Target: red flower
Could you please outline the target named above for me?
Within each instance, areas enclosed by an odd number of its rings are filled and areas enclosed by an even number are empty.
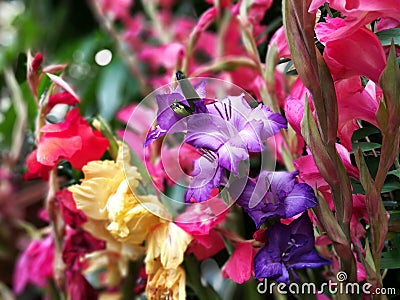
[[[83,119],[80,115],[78,109],[73,109],[67,115],[64,122],[57,124],[46,124],[41,129],[42,137],[38,145],[38,149],[29,155],[26,163],[28,171],[25,177],[28,178],[41,177],[45,179],[48,177],[48,171],[55,167],[60,160],[68,160],[73,167],[80,170],[86,164],[90,161],[100,159],[109,146],[108,140],[102,136],[100,132],[91,128],[88,122]]]
[[[58,93],[50,96],[48,102],[47,106],[48,108],[49,109],[57,104],[66,104],[72,106],[73,106],[80,102],[79,99],[74,96],[74,95],[67,91],[63,91],[63,92]]]
[[[86,279],[80,272],[76,271],[67,271],[66,275],[67,279],[67,285],[68,295],[70,299],[79,300],[93,300],[98,299],[98,293],[90,284]]]
[[[60,207],[61,212],[65,223],[74,228],[78,227],[85,223],[87,219],[83,212],[77,208],[71,192],[65,189],[57,192],[55,197]]]
[[[49,172],[51,171],[52,167],[43,165],[37,161],[37,149],[36,149],[28,155],[26,159],[25,164],[27,168],[27,172],[24,174],[24,178],[27,180],[40,177],[44,179],[44,180],[48,180],[49,176]]]
[[[46,124],[40,131],[44,133],[38,147],[38,153],[37,157],[39,162],[45,165],[51,166],[55,166],[59,160],[66,159],[70,162],[73,167],[80,170],[87,162],[100,159],[110,144],[107,139],[103,137],[100,132],[91,128],[89,124],[80,115],[78,109],[73,109],[68,114],[65,121],[59,124]]]
[[[43,56],[39,51],[34,57],[32,61],[31,65],[33,72],[37,73],[38,72],[41,65],[43,61]]]
[[[85,254],[93,252],[97,250],[101,250],[105,248],[105,242],[98,239],[94,237],[90,234],[82,229],[76,230],[71,230],[67,232],[67,237],[65,243],[63,247],[62,256],[63,260],[66,265],[68,270],[72,270],[79,271],[84,267],[85,263],[82,259]]]

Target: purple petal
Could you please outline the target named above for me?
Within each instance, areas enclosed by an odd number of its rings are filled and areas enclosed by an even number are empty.
[[[309,252],[299,257],[296,256],[296,258],[295,262],[290,261],[288,267],[288,269],[292,269],[313,268],[318,268],[324,266],[329,265],[333,262],[332,261],[323,257],[321,257],[314,249]]]
[[[149,132],[146,138],[146,140],[144,146],[146,147],[152,143],[155,140],[159,138],[164,135],[167,131],[162,129],[157,125],[156,129],[153,130]]]
[[[209,149],[215,151],[217,150],[234,135],[233,128],[229,128],[229,124],[222,119],[214,116],[210,114],[199,114],[197,115],[193,115],[189,118],[188,123],[188,130],[185,141],[190,144],[198,148],[204,148]]]
[[[260,259],[256,261],[257,255],[254,262],[255,279],[270,278],[276,279],[279,278],[279,282],[283,282],[290,283],[289,278],[288,272],[285,266],[281,263],[268,263],[264,262]]]
[[[289,283],[288,269],[314,268],[320,267],[331,263],[330,260],[320,257],[314,248],[314,238],[312,225],[307,213],[305,213],[288,225],[277,222],[268,228],[266,232],[268,243],[260,249],[254,259],[255,273],[255,278],[272,278],[278,281]]]
[[[256,181],[248,180],[246,186],[241,194],[237,195],[239,192],[232,189],[231,193],[238,199],[237,204],[243,207],[256,224],[258,229],[266,219],[271,217],[290,218],[318,204],[317,203],[314,193],[311,187],[303,183],[296,183],[296,178],[297,172],[278,172],[262,171]]]
[[[260,135],[260,133],[263,129],[263,123],[260,121],[253,120],[248,122],[247,122],[243,129],[239,132],[239,134],[242,140],[246,143],[247,149],[251,152],[259,152],[263,151],[264,147]]]
[[[206,82],[207,81],[203,80],[194,86],[195,90],[201,99],[207,98],[206,97]]]
[[[258,229],[266,220],[266,219],[275,215],[277,207],[274,203],[268,201],[266,196],[268,189],[269,183],[267,178],[266,173],[262,173],[259,177],[255,182],[249,178],[244,189],[239,195],[240,191],[236,191],[235,187],[243,186],[239,184],[236,184],[231,187],[229,191],[232,197],[238,199],[237,204],[243,207],[244,211],[252,218]]]
[[[194,165],[194,169],[192,173],[193,179],[190,184],[185,196],[185,202],[189,203],[192,198],[193,198],[199,202],[207,201],[214,187],[219,187],[220,183],[222,169],[218,164],[218,159],[213,160],[203,156],[196,160]]]
[[[300,183],[295,185],[293,189],[285,199],[284,201],[285,211],[285,217],[290,218],[314,206],[318,205],[318,203],[313,190],[308,184]]]
[[[249,158],[249,155],[246,146],[240,136],[232,138],[224,144],[218,149],[219,160],[219,164],[226,169],[232,172],[236,177],[238,174],[238,169],[240,162]]]
[[[273,194],[275,198],[280,199],[284,197],[290,193],[293,189],[296,183],[296,179],[295,179],[298,174],[297,170],[294,172],[267,172],[270,184],[270,190],[272,194]]]
[[[229,96],[221,100],[219,100],[212,104],[209,104],[207,108],[208,108],[209,112],[216,116],[220,117],[225,120],[230,122],[236,129],[240,131],[245,126],[249,119],[248,118],[252,111],[251,107],[247,103],[242,95],[238,96]]]
[[[261,139],[264,140],[276,134],[282,129],[287,128],[287,123],[285,119],[282,115],[273,112],[267,107],[261,104],[254,109],[249,117],[250,120],[261,120],[263,123],[263,129],[260,134],[261,134]]]
[[[289,225],[291,233],[291,240],[294,240],[297,246],[292,248],[290,253],[287,258],[287,266],[294,269],[303,268],[316,268],[321,266],[326,265],[331,263],[331,261],[320,256],[318,254],[314,248],[315,241],[312,224],[307,213],[303,213],[300,217],[295,220]]]
[[[169,94],[156,95],[156,99],[158,107],[157,120],[157,124],[164,130],[168,130],[181,120],[184,119],[184,116],[177,114],[171,107],[175,100],[179,102],[183,101],[184,103],[184,98],[181,94],[177,93],[173,93]],[[173,133],[180,130],[176,129]]]

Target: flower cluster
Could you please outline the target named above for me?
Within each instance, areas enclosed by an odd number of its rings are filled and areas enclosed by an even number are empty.
[[[383,286],[382,269],[400,260],[397,211],[400,171],[398,155],[400,142],[400,86],[399,49],[400,7],[396,1],[285,0],[282,4],[269,0],[239,1],[206,1],[199,6],[172,0],[142,1],[143,6],[130,0],[92,0],[90,5],[98,19],[106,24],[105,29],[113,37],[139,86],[136,92],[146,99],[117,111],[116,118],[126,126],[125,130],[115,128],[81,104],[80,97],[69,84],[66,65],[43,66],[43,54],[27,55],[26,84],[21,87],[10,67],[5,72],[5,81],[16,102],[16,112],[22,120],[16,129],[24,130],[26,118],[18,106],[23,91],[29,90],[38,115],[31,126],[34,148],[21,159],[25,133],[17,136],[6,164],[0,159],[0,224],[10,216],[19,218],[8,226],[26,229],[31,239],[17,240],[21,251],[15,263],[13,290],[18,295],[35,285],[34,293],[42,292],[60,299],[128,299],[138,296],[154,299],[226,298],[238,284],[265,278],[287,284],[319,277],[334,281],[337,272],[346,272],[349,282],[366,281],[375,289]],[[21,219],[25,210],[18,211],[22,201],[9,201],[17,189],[11,172],[18,161],[26,162],[23,178],[47,191],[39,215],[40,229]],[[270,22],[269,17],[280,6],[284,15],[277,22]],[[268,166],[268,160],[274,160],[274,167]]]
[[[286,121],[280,114],[274,113],[267,107],[259,103],[254,109],[246,102],[244,94],[237,96],[228,96],[222,100],[206,98],[204,82],[199,84],[196,88],[192,88],[187,79],[180,79],[177,73],[179,87],[168,94],[160,94],[156,96],[158,107],[156,128],[147,135],[146,145],[165,135],[180,130],[186,133],[184,141],[198,149],[203,155],[194,162],[193,178],[188,187],[185,197],[186,202],[202,202],[208,200],[214,188],[222,189],[227,186],[230,196],[248,213],[259,229],[268,220],[275,218],[290,219],[317,205],[313,189],[305,183],[298,183],[296,177],[299,172],[273,172],[262,170],[256,179],[238,174],[240,163],[249,158],[250,152],[254,154],[263,151],[265,141],[286,127]],[[314,240],[311,223],[307,216],[304,214],[286,227],[278,222],[266,231],[267,236],[284,235],[289,238],[278,243],[279,247],[271,258],[267,249],[274,247],[269,243],[260,250],[255,259],[255,278],[266,277],[288,282],[289,276],[285,266],[279,271],[274,267],[275,271],[266,271],[267,265],[280,265],[287,262],[288,250],[304,252],[304,260],[298,258],[298,264],[291,268],[318,267],[331,263],[330,261],[319,256],[313,248]],[[309,233],[297,236],[299,229]],[[185,98],[185,94],[193,95],[194,91],[195,98]],[[228,180],[228,175],[234,177]],[[291,234],[285,234],[288,229]]]

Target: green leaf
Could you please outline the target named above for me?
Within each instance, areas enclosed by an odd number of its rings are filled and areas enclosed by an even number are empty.
[[[9,109],[7,111],[0,113],[0,117],[2,117],[0,120],[0,146],[2,150],[8,149],[11,147],[12,141],[12,134],[16,117],[15,108],[11,105]]]
[[[48,89],[52,83],[51,78],[50,80],[49,76],[43,76],[43,78],[39,84],[38,89],[38,98],[40,99],[43,93],[48,90]]]
[[[363,187],[360,182],[355,180],[356,179],[351,178],[351,183],[353,188],[352,193],[353,194],[365,194],[365,191]]]
[[[389,251],[387,252],[383,252],[382,254],[381,265],[381,269],[396,269],[400,268],[400,252],[398,251]]]
[[[396,169],[398,170],[393,170],[388,172],[388,175],[393,175],[399,178],[400,180],[400,169]]]
[[[396,49],[394,44],[392,42],[390,49],[389,55],[387,59],[387,63],[380,77],[379,82],[383,92],[384,96],[384,100],[386,104],[388,112],[389,120],[389,127],[400,126],[400,120],[398,117],[400,113],[400,75],[399,64],[396,58]]]
[[[123,69],[124,66],[120,60],[118,60],[103,68],[105,70],[100,74],[99,88],[97,91],[97,98],[100,114],[106,121],[110,121],[113,117],[116,111],[121,105],[123,98],[124,98],[123,91],[124,84],[127,77]]]
[[[360,181],[364,188],[366,197],[365,198],[366,206],[369,217],[369,222],[371,234],[371,252],[373,256],[374,264],[376,270],[379,270],[381,253],[383,248],[388,229],[388,221],[386,215],[386,211],[384,207],[380,196],[376,188],[375,183],[371,176],[362,152],[359,147],[355,155],[356,163],[360,171]]]
[[[381,148],[381,145],[377,143],[371,142],[357,142],[359,143],[354,143],[352,146],[353,150],[352,153],[354,153],[359,148],[364,152],[374,150],[372,149],[376,149]]]
[[[394,191],[395,190],[399,190],[400,188],[400,182],[396,180],[397,181],[389,180],[391,181],[386,181],[384,185],[383,186],[381,193],[385,193]]]
[[[351,139],[353,143],[354,142],[364,138],[368,136],[370,136],[374,134],[380,133],[380,130],[376,127],[371,125],[371,126],[361,128],[355,131],[354,132]]]
[[[393,28],[391,29],[383,30],[376,33],[383,46],[390,46],[393,38],[394,41],[394,44],[400,44],[400,28]]]
[[[231,257],[232,253],[233,254],[235,247],[233,243],[226,238],[224,236],[223,239],[226,249]]]

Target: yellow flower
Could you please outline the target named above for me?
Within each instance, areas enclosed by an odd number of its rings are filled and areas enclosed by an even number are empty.
[[[84,178],[80,185],[71,186],[69,189],[73,194],[77,207],[85,213],[89,220],[84,224],[84,228],[94,236],[107,241],[107,248],[120,253],[124,252],[133,260],[143,253],[143,247],[141,247],[151,228],[160,223],[160,218],[147,210],[145,207],[149,208],[159,215],[166,215],[166,211],[155,195],[139,195],[136,190],[140,183],[141,177],[136,167],[130,165],[130,160],[129,151],[124,145],[120,144],[118,155],[116,161],[92,161],[83,167]]]
[[[153,273],[154,268],[152,264],[156,258],[160,258],[160,262],[165,269],[176,269],[182,262],[184,257],[184,253],[192,239],[192,237],[177,225],[171,222],[166,222],[155,227],[149,235],[147,242],[146,256],[145,260],[146,266],[146,273],[149,274]]]
[[[158,264],[159,267],[155,273],[150,275],[149,276],[146,288],[146,295],[147,299],[152,300],[165,299],[172,300],[181,300],[186,299],[186,295],[185,286],[186,277],[185,272],[182,267],[167,270],[162,267],[160,262],[158,260],[154,263]]]
[[[185,250],[193,238],[177,225],[171,222],[161,223],[151,231],[148,236],[145,262],[146,264],[146,272],[149,276],[148,283],[146,289],[146,294],[148,299],[161,299],[162,295],[166,299],[185,299],[185,271],[179,266],[183,262]]]
[[[81,183],[70,187],[78,209],[82,210],[89,219],[82,227],[94,236],[107,241],[107,249],[103,254],[109,251],[118,253],[120,263],[119,268],[122,274],[126,274],[127,261],[137,259],[146,252],[145,260],[147,273],[149,277],[146,292],[148,299],[159,299],[163,296],[167,299],[185,299],[185,272],[180,265],[183,261],[185,252],[192,238],[189,234],[172,222],[166,221],[170,217],[163,206],[154,195],[141,195],[137,191],[142,178],[136,167],[130,165],[129,150],[121,143],[116,161],[92,161],[83,167],[84,178]],[[115,283],[119,278],[114,275],[111,281]],[[90,269],[95,269],[100,266],[94,263]]]

